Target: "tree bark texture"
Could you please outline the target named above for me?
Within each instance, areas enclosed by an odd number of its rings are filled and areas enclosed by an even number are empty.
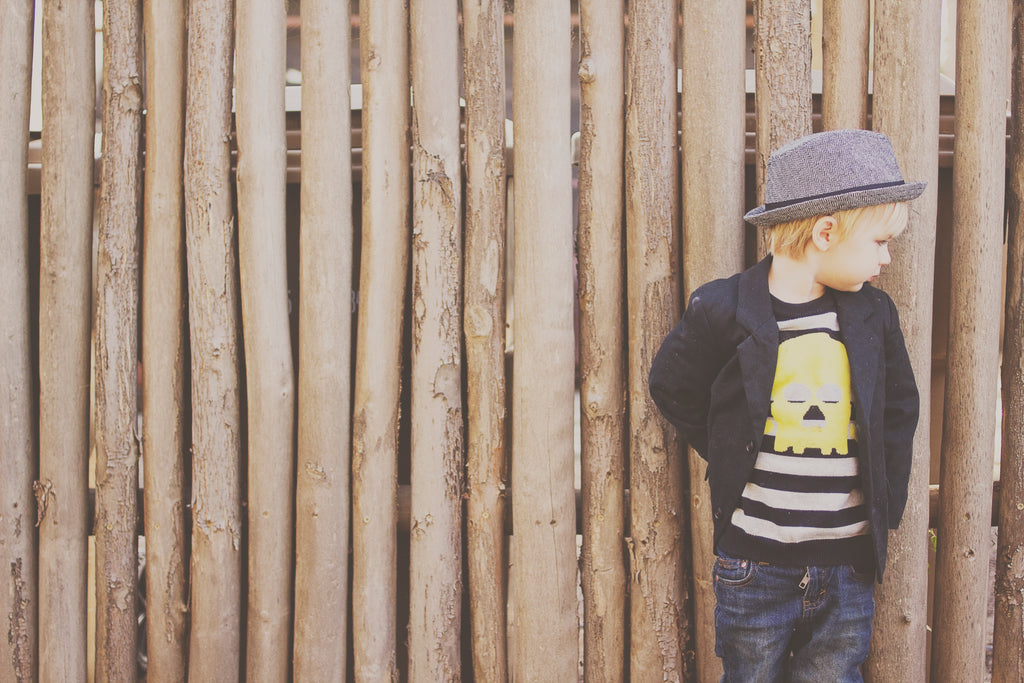
[[[985,606],[988,599],[993,441],[996,427],[995,404],[999,358],[1000,300],[1004,185],[1006,76],[1010,19],[1006,2],[991,3],[960,1],[957,18],[956,137],[953,176],[954,181],[951,295],[940,485],[940,506],[933,628],[931,676],[937,680],[982,680],[984,673]]]
[[[1008,222],[1005,320],[1004,325],[1002,365],[1002,448],[1000,468],[1001,493],[999,511],[999,537],[996,562],[994,643],[992,680],[997,683],[1009,683],[1024,679],[1024,579],[1024,444],[1024,210],[1024,64],[1024,2],[1017,0],[1013,3],[1013,49],[1011,139],[1007,191]]]
[[[0,678],[5,680],[34,681],[37,670],[37,536],[31,511],[34,504],[32,485],[36,475],[35,372],[31,354],[29,274],[29,232],[26,181],[29,122],[34,0],[14,0],[1,4],[4,19],[0,28],[0,63],[6,66],[0,74],[0,88],[7,94],[0,109],[0,206],[5,207],[0,217],[0,297],[0,472],[0,569],[4,574],[6,590],[0,589],[0,617],[7,623],[7,645],[0,659]]]
[[[294,457],[295,395],[288,308],[285,190],[286,179],[285,100],[285,5],[277,0],[238,0],[236,16],[236,124],[238,143],[237,169],[239,266],[245,357],[248,461],[248,568],[247,581],[246,678],[251,681],[280,681],[288,677],[290,659],[295,472]]]
[[[296,680],[343,681],[347,662],[348,565],[351,400],[352,260],[351,108],[349,98],[349,3],[335,0],[307,0],[302,8],[303,136],[314,143],[304,146],[300,206],[299,401],[298,464],[296,494],[296,547],[294,675]]]
[[[521,0],[516,5],[513,44],[513,118],[516,123],[514,162],[516,168],[514,266],[513,458],[512,462],[513,528],[511,578],[517,601],[512,627],[515,631],[514,679],[526,681],[573,680],[577,677],[578,639],[575,528],[573,418],[575,351],[573,321],[573,261],[569,111],[570,8],[567,0]]]
[[[104,55],[103,83],[102,164],[96,268],[95,377],[96,520],[94,529],[96,546],[96,677],[101,680],[126,681],[136,678],[137,616],[138,540],[136,534],[138,477],[137,404],[138,336],[138,231],[141,224],[142,179],[141,174],[141,7],[133,0],[107,0],[103,3]]]
[[[915,437],[908,500],[899,529],[889,533],[888,558],[884,583],[877,587],[873,641],[865,675],[873,681],[925,680],[928,588],[928,493],[930,452],[930,384],[932,361],[932,321],[938,176],[939,98],[939,49],[940,13],[937,4],[882,0],[876,2],[873,116],[873,128],[890,136],[905,179],[929,183],[923,196],[911,203],[909,225],[892,247],[892,264],[883,269],[879,284],[892,295],[900,312],[902,327],[920,391],[921,418]],[[911,90],[905,86],[908,82],[916,84]]]
[[[756,145],[755,163],[757,203],[763,205],[765,174],[770,153],[794,140],[812,132],[811,56],[811,0],[754,0]],[[760,229],[758,244],[758,258],[762,257],[766,250],[765,231]]]
[[[625,669],[626,568],[624,554],[624,480],[626,444],[625,404],[626,380],[623,238],[624,80],[624,2],[620,0],[588,0],[580,3],[581,27],[580,89],[581,139],[579,166],[579,355],[580,359],[582,524],[583,536],[581,579],[584,602],[584,676],[589,681],[623,681]]]
[[[466,96],[466,198],[463,326],[466,346],[467,399],[467,560],[470,598],[473,672],[476,680],[505,681],[507,677],[506,608],[505,494],[507,479],[506,444],[505,321],[505,231],[506,225],[504,3],[500,0],[468,0],[463,3],[464,77]]]
[[[185,527],[187,448],[187,366],[185,326],[183,179],[185,32],[185,2],[146,1],[143,11],[146,51],[146,137],[142,295],[142,441],[146,551],[146,621],[147,677],[155,681],[185,680],[187,663],[188,621],[187,568],[189,542]]]
[[[238,680],[240,672],[242,541],[241,492],[242,487],[240,382],[238,336],[238,283],[236,267],[235,219],[232,205],[230,144],[234,6],[232,0],[189,0],[184,192],[186,212],[186,240],[192,373],[192,495],[191,622],[189,656],[189,680]]]
[[[94,134],[95,118],[94,4],[87,0],[72,2],[45,2],[42,8],[42,112],[46,127],[42,139],[39,312],[39,454],[39,479],[35,485],[39,539],[39,680],[44,681],[86,680],[87,542],[89,531],[86,527],[89,441],[90,336],[91,322]]]
[[[683,299],[704,282],[741,272],[744,266],[745,108],[744,69],[745,2],[741,0],[717,1],[682,4],[682,204]],[[697,681],[719,681],[722,666],[714,650],[714,618],[715,598],[711,572],[714,560],[712,516],[709,490],[705,478],[706,464],[692,449],[688,449],[693,580],[694,642]]]
[[[693,670],[692,612],[686,526],[683,520],[685,464],[675,430],[661,417],[649,394],[647,380],[652,360],[663,339],[680,317],[679,278],[677,121],[676,78],[676,3],[668,0],[630,4],[627,37],[627,70],[625,143],[628,300],[630,463],[631,527],[628,548],[630,564],[630,678],[638,681],[678,681],[690,678]]]
[[[822,78],[822,122],[824,130],[845,129],[862,129],[867,127],[867,118],[870,24],[870,0],[843,0],[822,3],[823,21],[822,50],[823,71]],[[918,30],[913,26],[901,26],[908,33]]]
[[[409,120],[408,5],[404,2],[385,3],[361,2],[360,7],[360,45],[363,92],[362,125],[363,145],[362,226],[352,433],[353,597],[353,658],[356,681],[373,683],[384,680],[398,681],[396,617],[397,566],[397,469],[404,302],[408,274],[410,169]]]
[[[462,203],[459,134],[457,3],[453,0],[443,3],[414,0],[410,4],[410,67],[413,95],[412,124],[412,240],[411,457],[411,487],[409,665],[409,681],[459,680],[460,674],[462,567],[463,413],[461,391],[461,337]]]

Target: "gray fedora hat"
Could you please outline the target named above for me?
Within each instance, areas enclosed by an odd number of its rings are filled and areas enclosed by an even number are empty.
[[[884,134],[863,130],[835,130],[810,135],[796,140],[773,152],[768,159],[765,186],[765,204],[747,213],[745,219],[756,226],[767,227],[781,223],[861,207],[908,201],[921,195],[925,188],[925,182],[904,182],[890,140]]]

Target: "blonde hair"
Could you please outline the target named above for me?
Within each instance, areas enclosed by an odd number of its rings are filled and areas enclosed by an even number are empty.
[[[908,210],[905,202],[869,206],[838,211],[830,215],[836,219],[836,227],[834,233],[840,241],[845,240],[866,219],[870,219],[874,222],[881,222],[892,229],[892,237],[898,235],[907,226]],[[796,258],[801,258],[812,240],[814,224],[823,216],[817,215],[771,226],[768,232],[768,251],[775,254]]]

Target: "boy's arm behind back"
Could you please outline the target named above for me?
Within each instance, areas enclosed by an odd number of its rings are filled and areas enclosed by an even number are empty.
[[[665,417],[677,430],[681,438],[690,444],[703,458],[707,460],[707,435],[708,409],[711,387],[720,367],[712,332],[698,292],[691,298],[682,319],[664,340],[652,363],[649,379],[649,389],[654,402]]]

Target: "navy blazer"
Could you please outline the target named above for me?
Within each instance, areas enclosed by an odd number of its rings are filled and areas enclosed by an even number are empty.
[[[766,428],[779,345],[779,333],[768,288],[770,256],[742,274],[704,284],[692,294],[682,319],[665,339],[652,364],[648,382],[654,402],[683,438],[707,461],[716,549],[751,473]],[[834,292],[840,331],[850,363],[852,390],[856,407],[859,463],[863,490],[868,505],[878,581],[884,572],[888,530],[897,528],[905,507],[919,407],[918,393],[894,303],[886,293],[867,284],[858,292]]]

